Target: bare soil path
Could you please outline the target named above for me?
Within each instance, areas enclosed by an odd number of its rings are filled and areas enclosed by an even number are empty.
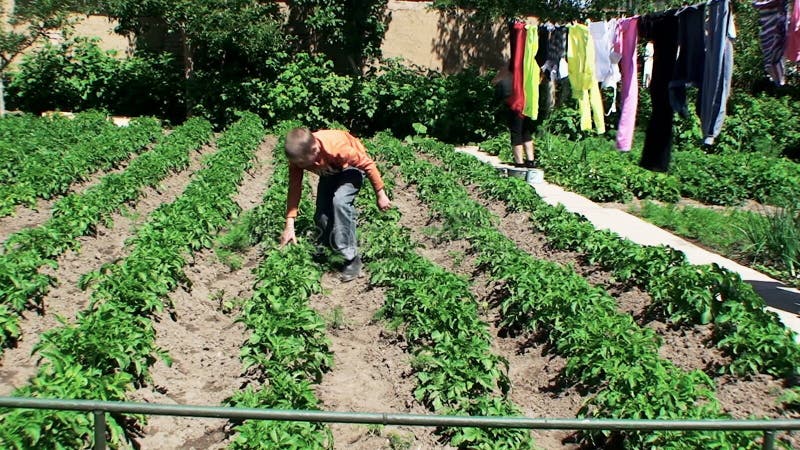
[[[235,321],[238,313],[223,306],[224,302],[250,298],[255,278],[253,271],[258,264],[259,252],[257,247],[252,247],[243,254],[241,267],[235,270],[223,264],[211,249],[198,252],[190,258],[186,273],[190,283],[177,289],[169,297],[173,307],[157,315],[154,322],[156,333],[156,346],[167,351],[172,359],[171,366],[160,360],[151,368],[152,384],[130,394],[130,400],[166,404],[219,406],[245,384],[244,371],[239,357],[241,345],[249,337],[245,325]],[[217,449],[227,447],[224,419],[203,419],[163,416],[151,416],[143,430],[143,436],[137,441],[142,449]],[[271,154],[276,142],[275,137],[267,137],[256,153],[254,167],[246,174],[235,200],[244,212],[260,204],[272,171]]]
[[[406,343],[400,335],[387,329],[385,323],[373,319],[385,301],[383,289],[372,289],[368,283],[368,274],[365,270],[364,277],[342,284],[336,272],[325,273],[321,280],[323,293],[312,297],[308,303],[327,321],[334,360],[333,368],[315,388],[322,409],[332,411],[426,414],[431,413],[413,397],[416,381],[410,363],[412,357],[407,351]],[[335,449],[348,450],[365,450],[399,448],[420,449],[452,449],[441,443],[433,428],[398,426],[374,427],[346,424],[331,424]],[[311,177],[310,184],[316,187],[316,177]]]
[[[521,409],[524,416],[538,418],[574,418],[586,397],[575,389],[557,387],[556,378],[566,363],[559,355],[547,354],[542,343],[538,342],[531,336],[514,336],[502,335],[496,325],[500,319],[500,311],[490,306],[498,288],[479,268],[470,243],[466,240],[442,241],[423,230],[441,228],[442,222],[430,220],[429,207],[420,201],[415,187],[400,180],[395,190],[394,202],[403,214],[401,224],[411,229],[413,239],[423,245],[417,252],[450,271],[471,279],[471,291],[484,311],[484,319],[489,325],[490,332],[493,337],[493,352],[507,360],[509,365],[508,375],[511,382],[510,400]],[[544,449],[578,449],[576,445],[569,442],[573,432],[554,430],[539,430],[532,432],[537,445]]]

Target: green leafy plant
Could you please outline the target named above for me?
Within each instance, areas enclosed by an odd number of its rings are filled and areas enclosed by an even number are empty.
[[[185,254],[200,249],[239,210],[232,198],[264,132],[260,119],[252,114],[244,114],[240,122],[231,127],[219,140],[219,152],[209,159],[176,201],[159,207],[131,241],[132,250],[126,259],[106,265],[83,281],[93,288],[91,306],[80,313],[73,323],[48,331],[36,347],[43,360],[31,384],[16,391],[22,396],[123,400],[125,391],[149,380],[149,368],[159,357],[169,363],[169,357],[155,346],[155,333],[150,315],[165,308],[167,294],[187,280],[183,270]],[[47,412],[40,421],[28,421],[19,418],[19,410],[4,415],[0,421],[0,444],[5,447],[32,448],[44,446],[86,447],[91,445],[92,432],[85,415]],[[118,423],[110,422],[113,447],[121,446],[125,438]],[[92,381],[88,384],[82,374],[86,372]]]

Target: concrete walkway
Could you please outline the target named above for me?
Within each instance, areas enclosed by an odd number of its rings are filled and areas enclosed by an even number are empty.
[[[776,313],[784,324],[796,332],[800,343],[800,291],[787,287],[780,282],[750,268],[708,251],[626,212],[613,208],[604,207],[579,195],[565,190],[558,186],[545,182],[532,185],[541,198],[551,205],[562,204],[567,210],[584,216],[598,229],[607,229],[613,231],[621,236],[641,245],[667,245],[684,253],[690,263],[697,265],[715,263],[740,275],[742,279],[752,285],[755,291],[764,298],[768,310]],[[456,150],[473,156],[495,167],[509,167],[496,157],[479,151],[477,147],[458,147]]]

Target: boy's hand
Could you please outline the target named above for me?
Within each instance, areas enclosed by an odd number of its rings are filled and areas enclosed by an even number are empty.
[[[287,223],[281,236],[280,243],[281,248],[288,243],[297,244],[297,241],[294,228],[293,223],[289,223],[289,219],[287,219]]]
[[[391,203],[388,197],[382,188],[381,190],[377,192],[376,201],[378,207],[381,211],[385,211],[389,209],[391,205]]]

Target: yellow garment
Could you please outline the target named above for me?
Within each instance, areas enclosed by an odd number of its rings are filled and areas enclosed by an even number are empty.
[[[591,129],[593,116],[598,135],[605,132],[603,103],[595,73],[595,53],[594,44],[587,26],[579,24],[569,26],[567,58],[569,78],[574,97],[578,100],[581,117],[580,122],[580,129],[585,130]]]
[[[541,70],[535,58],[539,47],[538,26],[526,25],[526,39],[523,66],[523,85],[525,101],[524,107],[522,112],[524,116],[529,117],[534,120],[538,118],[539,108],[539,86]]]

